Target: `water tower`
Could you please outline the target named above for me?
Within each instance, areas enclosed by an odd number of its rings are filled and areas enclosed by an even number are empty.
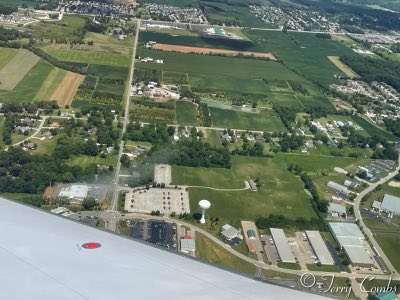
[[[204,224],[205,222],[205,211],[210,208],[211,204],[208,200],[200,200],[199,202],[199,206],[202,210],[202,216],[200,220],[200,223]]]

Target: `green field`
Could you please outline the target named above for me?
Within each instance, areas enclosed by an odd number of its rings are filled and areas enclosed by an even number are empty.
[[[189,102],[185,101],[177,101],[176,104],[176,117],[178,124],[187,125],[198,125],[197,116],[197,106]]]
[[[321,265],[311,264],[307,264],[307,269],[311,271],[331,272],[341,272],[341,270],[339,266],[335,265]]]
[[[40,60],[26,75],[18,84],[13,90],[9,91],[0,91],[0,100],[6,102],[10,101],[23,102],[32,102],[35,98],[41,87],[43,83],[49,75],[54,68],[53,66],[46,62]]]
[[[273,214],[283,214],[290,218],[302,217],[306,218],[315,217],[315,213],[307,196],[303,189],[303,185],[300,180],[287,170],[285,165],[280,159],[245,157],[233,156],[231,169],[215,168],[197,168],[173,166],[172,177],[173,184],[182,184],[192,186],[207,186],[216,188],[237,189],[244,188],[244,181],[248,178],[259,179],[261,185],[256,193],[250,190],[236,191],[221,191],[203,188],[189,188],[191,212],[198,212],[198,201],[202,199],[210,199],[211,205],[209,216],[217,216],[235,224],[239,225],[239,220],[254,220],[258,217]]]
[[[37,93],[34,99],[35,100],[52,100],[51,98],[53,94],[58,87],[61,83],[65,76],[67,72],[65,70],[58,68],[53,68]]]
[[[13,49],[13,54],[7,51],[6,52],[7,59],[14,55],[3,68],[0,69],[0,90],[13,90],[17,85],[39,60],[39,57],[27,50],[23,49]],[[5,62],[6,60],[1,59]]]
[[[19,50],[8,48],[0,48],[0,70],[17,55],[18,51]]]
[[[299,101],[297,97],[293,95],[287,94],[275,93],[271,93],[268,99],[275,105],[287,106],[294,107],[300,109],[300,110],[304,108],[301,101]]]
[[[196,243],[196,257],[209,263],[218,265],[223,268],[251,275],[255,275],[256,268],[254,265],[239,258],[230,253],[200,233],[196,233],[195,237]]]
[[[129,71],[129,67],[122,67],[107,65],[94,64],[90,64],[88,68],[88,74],[99,77],[108,79],[127,80]]]
[[[331,102],[327,97],[323,96],[302,96],[300,95],[296,97],[298,97],[299,101],[303,104],[305,108],[310,108],[321,107],[326,109],[330,111],[334,110],[334,107]]]
[[[353,116],[353,117],[357,124],[361,126],[370,136],[372,136],[376,135],[381,137],[382,138],[392,141],[398,141],[399,139],[387,131],[382,129],[371,123],[367,121],[363,118],[359,116]]]
[[[378,234],[374,236],[380,246],[387,256],[397,271],[400,271],[400,257],[398,254],[398,252],[400,248],[400,236],[397,234]]]
[[[67,164],[71,166],[76,165],[78,165],[82,167],[86,167],[92,164],[101,165],[115,165],[117,160],[116,156],[114,156],[110,155],[104,158],[102,158],[99,156],[94,156],[96,157],[83,155],[81,156],[75,156],[67,160]]]
[[[221,146],[222,143],[221,138],[221,137],[218,130],[206,129],[206,135],[205,133],[206,141],[209,143],[214,146]]]
[[[45,51],[60,61],[75,62],[81,63],[96,64],[101,63],[101,64],[114,66],[127,67],[130,65],[130,57],[127,55],[118,54],[114,53],[108,53],[91,51],[69,50],[56,50],[50,49]]]
[[[272,112],[258,114],[246,112],[236,111],[227,109],[223,109],[214,107],[210,107],[211,116],[212,120],[212,124],[214,127],[225,128],[230,128],[252,130],[256,130],[270,132],[281,132],[286,130],[278,116],[277,116]]]

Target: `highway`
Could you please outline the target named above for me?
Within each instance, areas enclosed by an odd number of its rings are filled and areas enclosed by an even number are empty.
[[[124,145],[124,141],[122,137],[126,131],[127,126],[129,122],[129,115],[130,97],[131,93],[134,70],[135,59],[139,33],[140,23],[140,19],[138,19],[136,27],[136,32],[134,41],[132,49],[132,55],[130,71],[128,83],[128,89],[126,94],[125,105],[124,117],[121,135],[121,139],[119,147],[119,151],[116,169],[115,170],[114,185],[115,185],[113,193],[112,201],[111,205],[109,209],[111,215],[115,216],[115,212],[117,209],[118,198],[119,190],[118,185],[121,166],[120,159],[123,153]],[[116,227],[116,218],[112,217],[107,224],[106,228],[110,230],[115,231]]]
[[[375,240],[374,235],[371,231],[365,224],[362,218],[360,210],[360,204],[363,197],[375,189],[377,186],[386,182],[393,178],[395,175],[399,173],[400,169],[400,156],[398,165],[394,171],[390,173],[385,177],[379,180],[378,182],[370,184],[367,188],[358,194],[354,201],[354,211],[356,219],[359,221],[359,226],[362,228],[372,244],[375,248],[386,265],[389,269],[390,272],[394,275],[393,278],[400,278],[400,277],[396,270],[379,245]]]

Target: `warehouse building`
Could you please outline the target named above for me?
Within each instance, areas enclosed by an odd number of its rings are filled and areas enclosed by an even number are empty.
[[[400,198],[398,197],[387,194],[385,194],[382,202],[380,208],[381,206],[381,210],[383,210],[387,212],[392,215],[400,215]]]
[[[323,239],[318,231],[306,231],[306,234],[310,244],[316,256],[321,264],[326,265],[333,265],[334,261]]]
[[[335,190],[336,190],[339,195],[347,196],[351,193],[350,192],[347,187],[332,181],[329,181],[327,184],[327,186]]]
[[[283,229],[270,228],[271,235],[277,250],[281,261],[283,262],[296,263],[296,260],[293,254],[292,250],[290,246],[283,230]]]
[[[353,223],[348,223],[330,222],[329,226],[333,235],[342,248],[346,253],[350,260],[351,264],[355,267],[360,267],[367,268],[376,267],[369,253],[367,245],[364,243],[365,238],[363,234],[357,225]]]
[[[65,186],[60,189],[58,196],[61,197],[67,197],[70,201],[72,203],[79,203],[83,201],[87,196],[89,191],[89,187],[87,185],[83,185],[73,184],[71,185]]]
[[[329,213],[334,216],[341,216],[346,215],[346,207],[342,205],[335,203],[329,203],[328,209],[328,213]]]

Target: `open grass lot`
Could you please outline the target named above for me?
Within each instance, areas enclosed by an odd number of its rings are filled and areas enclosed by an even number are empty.
[[[99,77],[110,79],[127,80],[129,71],[129,67],[122,67],[106,65],[94,64],[90,64],[88,68],[88,74]]]
[[[0,70],[6,65],[17,55],[18,51],[17,49],[5,48],[0,48]]]
[[[400,269],[400,257],[399,253],[400,245],[400,235],[396,234],[379,234],[375,235],[375,237],[380,246],[398,272]]]
[[[217,130],[207,129],[206,130],[205,137],[207,142],[214,146],[221,146],[222,142],[221,143],[221,138],[219,133]]]
[[[173,166],[172,176],[174,184],[182,184],[196,186],[207,186],[217,188],[235,189],[244,188],[244,179],[249,178],[259,178],[261,185],[256,193],[250,190],[236,191],[223,191],[201,188],[189,188],[191,213],[199,212],[198,201],[202,199],[210,199],[211,205],[208,216],[217,216],[238,225],[240,220],[254,220],[258,217],[273,214],[283,214],[290,218],[302,217],[306,218],[315,217],[315,213],[307,196],[303,189],[303,185],[300,180],[287,170],[282,160],[271,158],[240,157],[236,156],[232,158],[232,169],[212,168],[197,168]]]
[[[387,131],[382,129],[376,125],[372,124],[363,118],[359,116],[355,116],[353,117],[355,121],[355,122],[363,128],[368,134],[372,136],[376,135],[386,139],[390,141],[398,141],[399,139]]]
[[[116,156],[114,156],[110,155],[104,158],[102,158],[99,156],[94,156],[96,157],[81,155],[83,156],[75,156],[67,160],[67,164],[72,166],[74,165],[78,165],[82,167],[86,167],[92,164],[107,165],[115,165],[117,161],[117,160]]]
[[[311,264],[307,264],[307,266],[308,270],[313,271],[331,272],[339,272],[342,270],[336,265],[321,265]]]
[[[287,106],[294,107],[299,109],[303,109],[304,108],[302,104],[302,102],[300,102],[296,96],[289,94],[277,93],[273,93],[271,94],[270,94],[268,99],[275,105]]]
[[[138,62],[137,67],[143,68],[156,69],[189,73],[198,73],[208,75],[228,76],[238,78],[262,79],[273,80],[277,79],[282,80],[290,80],[301,81],[301,77],[286,68],[278,62],[245,58],[225,57],[194,54],[187,54],[161,51],[138,48],[138,55],[144,57],[148,56],[157,59],[163,59],[165,64],[148,63]]]
[[[230,253],[200,233],[196,233],[195,239],[196,241],[196,257],[197,257],[210,263],[218,265],[226,269],[233,270],[239,272],[254,275],[257,268],[254,265],[239,258]]]
[[[328,56],[341,56],[345,54],[351,54],[352,50],[338,41],[322,39],[317,38],[314,34],[306,33],[296,33],[294,32],[286,33],[274,31],[248,30],[247,34],[258,43],[266,47],[267,51],[276,55],[284,61],[285,65],[289,68],[298,72],[304,75],[308,78],[315,80],[323,84],[337,83],[339,81],[333,77],[336,74],[344,76],[346,75],[328,59]]]
[[[277,132],[286,131],[286,130],[278,116],[277,116],[272,112],[264,115],[264,113],[258,114],[231,110],[218,108],[214,107],[210,107],[211,116],[212,120],[212,124],[214,127],[227,128],[233,128],[264,131],[271,132]]]
[[[58,68],[53,68],[43,83],[41,87],[37,93],[34,100],[53,100],[52,97],[54,93],[59,86],[62,81],[67,73],[65,70]]]
[[[0,92],[0,100],[5,101],[30,102],[34,100],[43,83],[49,75],[54,68],[53,66],[44,61],[40,60],[27,74],[18,84],[13,90],[9,91],[4,91]]]
[[[39,60],[39,57],[27,50],[23,49],[15,49],[15,54],[8,62],[0,71],[0,90],[10,90],[14,89],[17,85]],[[6,56],[10,56],[6,54]]]
[[[321,107],[325,108],[329,111],[334,109],[334,107],[329,99],[330,98],[328,98],[324,96],[304,96],[298,95],[300,96],[297,96],[300,101],[304,106],[306,108]]]
[[[46,50],[50,55],[56,58],[61,61],[74,62],[82,63],[95,64],[102,63],[100,64],[108,65],[124,67],[129,66],[130,62],[130,57],[127,55],[112,53],[108,53],[91,51],[69,50]]]
[[[196,125],[198,124],[197,117],[197,106],[189,102],[185,101],[177,101],[176,104],[176,117],[178,124],[187,125]]]

